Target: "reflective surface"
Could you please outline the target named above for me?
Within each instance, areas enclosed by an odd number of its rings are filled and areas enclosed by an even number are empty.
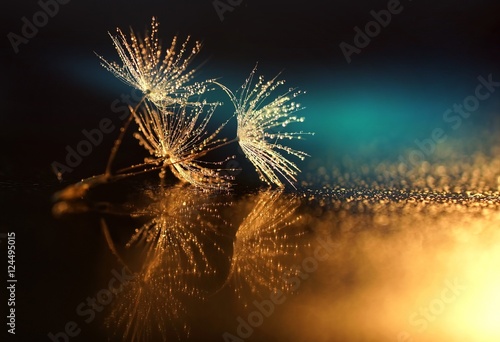
[[[415,168],[384,162],[360,165],[348,160],[336,167],[324,166],[306,176],[324,187],[311,184],[292,193],[268,189],[241,191],[230,193],[202,192],[189,186],[175,185],[161,186],[150,178],[114,184],[91,185],[86,191],[67,191],[57,194],[69,194],[53,206],[54,214],[67,220],[95,214],[94,228],[105,231],[101,251],[115,268],[125,267],[133,276],[113,298],[100,317],[105,324],[99,334],[119,340],[207,340],[374,341],[496,341],[500,336],[500,304],[498,268],[500,264],[498,223],[500,219],[499,179],[496,171],[500,161],[492,154],[475,153],[472,157],[461,159],[448,156],[448,162],[427,161]],[[127,188],[127,199],[113,202],[106,198],[118,187]],[[339,185],[331,186],[330,177]]]

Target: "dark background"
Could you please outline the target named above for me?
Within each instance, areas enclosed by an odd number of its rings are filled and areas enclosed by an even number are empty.
[[[352,55],[353,63],[347,63],[339,48],[341,41],[353,44],[355,26],[363,27],[371,18],[370,11],[385,9],[388,1],[244,1],[220,21],[211,1],[93,1],[73,0],[59,8],[60,12],[15,54],[6,36],[10,31],[20,35],[23,15],[30,19],[40,8],[36,1],[7,2],[3,4],[0,24],[2,39],[0,55],[0,204],[3,210],[0,222],[0,232],[16,231],[17,237],[18,291],[17,340],[47,340],[47,332],[61,330],[65,323],[75,317],[74,309],[85,297],[101,288],[114,266],[93,219],[68,221],[52,219],[51,211],[51,195],[66,185],[102,172],[110,149],[117,132],[112,133],[60,183],[51,169],[51,162],[65,160],[66,145],[75,146],[82,138],[81,130],[95,128],[103,117],[114,118],[109,105],[121,95],[130,93],[130,89],[100,67],[96,52],[112,60],[117,59],[107,32],[119,27],[128,32],[129,25],[139,33],[149,26],[152,15],[156,16],[160,24],[160,34],[166,47],[174,35],[202,40],[204,47],[194,64],[205,62],[198,74],[199,79],[218,77],[234,90],[240,85],[258,60],[260,72],[270,77],[281,71],[288,84],[308,91],[301,102],[306,105],[304,130],[317,132],[303,146],[314,158],[300,165],[307,169],[310,162],[350,153],[360,160],[374,156],[369,147],[375,145],[377,152],[395,160],[400,150],[413,147],[413,139],[426,137],[435,125],[442,125],[441,114],[455,102],[461,101],[473,92],[479,75],[493,74],[493,79],[499,79],[500,51],[500,3],[496,1],[401,1],[403,9],[359,55]],[[470,127],[455,133],[455,138],[477,136],[477,131],[486,130],[495,134],[498,123],[499,96],[493,96],[469,122]],[[145,154],[129,136],[123,147],[124,154],[117,160],[126,164],[128,159],[140,160]],[[97,319],[74,340],[92,340],[101,328]],[[5,249],[0,247],[4,261]]]

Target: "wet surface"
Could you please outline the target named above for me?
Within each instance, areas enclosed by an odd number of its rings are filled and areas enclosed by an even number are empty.
[[[103,310],[91,325],[98,336],[155,340],[160,337],[194,341],[201,339],[236,341],[242,340],[391,341],[494,341],[500,336],[498,311],[500,278],[496,275],[500,261],[498,224],[500,220],[498,182],[495,170],[499,162],[495,157],[478,154],[459,163],[424,163],[417,168],[406,169],[404,165],[385,162],[361,166],[351,165],[352,172],[339,171],[345,166],[319,168],[314,178],[321,187],[310,185],[294,191],[260,190],[241,190],[231,193],[200,192],[189,186],[174,185],[160,187],[153,178],[93,186],[83,194],[54,204],[53,211],[60,224],[93,233],[87,237],[97,250],[93,265],[101,276],[93,282],[94,293],[106,287],[113,269],[131,275],[122,292],[114,294],[110,300],[103,295]],[[126,194],[117,201],[115,186]],[[336,179],[336,185],[328,185],[328,174]],[[75,315],[83,325],[89,316]],[[101,235],[102,228],[110,236]]]

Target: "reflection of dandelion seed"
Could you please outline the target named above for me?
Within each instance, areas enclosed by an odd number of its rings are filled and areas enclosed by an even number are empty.
[[[213,274],[217,271],[210,265],[208,256],[204,253],[208,248],[212,248],[216,251],[221,251],[214,238],[219,235],[218,229],[226,225],[219,212],[219,208],[225,204],[221,203],[214,203],[211,196],[194,188],[177,187],[169,188],[167,192],[149,193],[154,201],[145,209],[132,214],[136,216],[150,216],[151,220],[138,229],[127,244],[128,247],[134,247],[144,248],[146,255],[146,262],[153,260],[159,255],[165,254],[169,256],[168,260],[173,263],[174,270],[184,265],[185,272],[198,276],[205,274]]]
[[[120,301],[114,309],[109,320],[110,325],[116,322],[125,329],[123,338],[133,340],[152,340],[158,334],[165,340],[168,334],[168,325],[172,326],[178,335],[179,325],[182,333],[187,334],[189,329],[182,319],[185,314],[185,302],[191,298],[202,299],[205,293],[199,281],[202,276],[206,277],[215,275],[217,271],[212,263],[215,256],[223,251],[214,239],[219,235],[217,228],[226,225],[219,212],[219,208],[225,204],[213,202],[213,197],[194,188],[179,187],[157,193],[147,192],[152,201],[145,209],[133,211],[133,217],[151,217],[151,221],[138,228],[126,246],[145,252],[144,266],[132,283],[125,289]]]
[[[186,55],[189,38],[182,45],[180,51],[177,51],[177,37],[174,37],[170,48],[163,52],[157,35],[158,31],[158,23],[154,17],[151,24],[151,32],[142,38],[131,31],[129,41],[120,29],[116,29],[119,35],[115,36],[110,35],[123,65],[113,62],[109,62],[100,56],[104,67],[125,83],[143,92],[152,103],[161,108],[178,103],[184,104],[189,97],[202,94],[206,89],[204,84],[195,83],[191,85],[185,84],[192,79],[195,70],[186,71],[189,64],[201,48],[201,43],[196,42],[189,55]]]
[[[181,280],[181,275],[166,267],[169,263],[165,263],[164,257],[158,257],[155,261],[148,264],[144,271],[140,272],[122,292],[108,320],[108,327],[124,327],[123,339],[134,341],[150,341],[155,336],[160,335],[163,341],[167,339],[169,326],[178,334],[178,326],[185,312],[184,302],[187,298],[200,296],[199,290],[195,288],[187,289]],[[180,328],[184,334],[188,334],[188,327],[182,323]]]
[[[291,115],[302,108],[292,100],[302,92],[291,89],[268,103],[262,104],[278,86],[284,84],[284,80],[276,81],[276,77],[265,83],[262,75],[251,90],[253,77],[256,71],[255,67],[243,85],[239,98],[226,87],[220,83],[214,82],[223,88],[230,98],[234,106],[237,120],[237,136],[242,150],[255,167],[261,179],[270,185],[274,184],[280,187],[285,186],[277,175],[281,175],[287,182],[297,181],[295,177],[300,170],[297,166],[282,155],[279,150],[295,156],[302,160],[309,155],[278,143],[279,140],[288,139],[301,139],[305,132],[285,132],[275,131],[277,127],[285,128],[289,123],[303,122],[304,118]]]
[[[233,246],[233,256],[227,282],[232,281],[235,286],[235,291],[240,299],[246,294],[251,296],[267,294],[280,291],[285,292],[289,290],[289,285],[282,278],[285,274],[292,275],[298,272],[291,265],[290,260],[297,256],[299,246],[294,240],[303,234],[294,230],[293,225],[299,221],[302,217],[295,215],[295,211],[299,204],[299,200],[293,195],[285,195],[279,191],[263,191],[256,196],[256,204],[238,228]]]
[[[221,175],[221,169],[214,169],[207,167],[207,164],[219,165],[225,162],[207,162],[195,160],[199,157],[223,144],[226,139],[217,139],[217,135],[224,126],[223,123],[213,134],[208,134],[206,130],[207,125],[213,114],[216,106],[210,106],[206,114],[203,109],[203,104],[195,106],[177,108],[174,113],[154,110],[146,105],[144,113],[136,116],[136,120],[140,132],[133,134],[147,150],[158,159],[158,163],[168,166],[178,179],[204,189],[217,189],[230,187],[228,181],[232,178],[227,174]]]

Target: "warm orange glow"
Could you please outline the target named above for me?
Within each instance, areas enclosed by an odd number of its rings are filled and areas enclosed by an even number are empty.
[[[319,291],[307,291],[308,284],[304,284],[304,293],[296,297],[281,322],[289,330],[285,333],[293,340],[336,341],[384,341],[407,342],[469,341],[491,342],[500,340],[500,233],[499,229],[500,216],[496,211],[498,193],[484,194],[475,192],[453,199],[444,192],[414,192],[410,194],[398,190],[378,192],[379,200],[363,199],[363,191],[339,190],[331,192],[337,196],[346,196],[338,204],[338,211],[313,220],[314,225],[330,232],[336,232],[335,246],[337,253],[327,260],[318,271]],[[388,201],[386,196],[393,196],[396,200]],[[301,317],[297,320],[297,311]]]

